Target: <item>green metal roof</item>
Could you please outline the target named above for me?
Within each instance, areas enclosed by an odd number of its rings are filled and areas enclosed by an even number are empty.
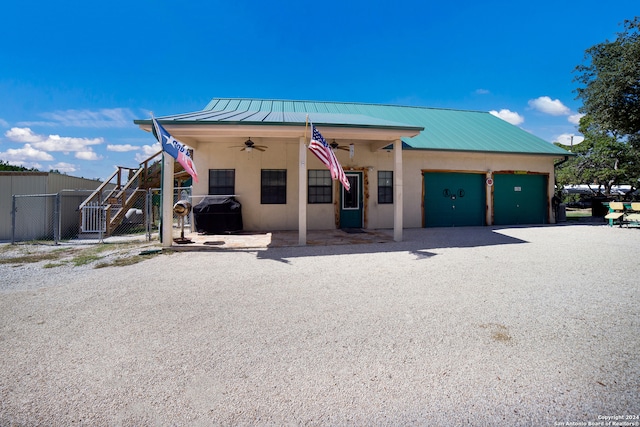
[[[159,118],[163,122],[189,123],[282,124],[303,124],[308,113],[310,121],[316,124],[327,124],[338,126],[356,126],[407,129],[422,129],[420,134],[412,138],[403,138],[404,149],[463,151],[523,154],[540,154],[562,156],[571,154],[566,151],[509,123],[486,112],[443,109],[409,106],[331,102],[256,99],[245,99],[213,98],[202,111]]]

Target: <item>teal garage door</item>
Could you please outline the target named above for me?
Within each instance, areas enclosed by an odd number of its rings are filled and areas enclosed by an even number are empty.
[[[486,191],[484,174],[438,172],[425,172],[423,176],[424,188],[424,221],[425,227],[478,226],[486,225]]]
[[[493,204],[494,218],[494,225],[543,224],[548,224],[547,175],[517,174],[494,174]]]

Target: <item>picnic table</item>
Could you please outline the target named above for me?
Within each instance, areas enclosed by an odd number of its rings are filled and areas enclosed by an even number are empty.
[[[602,204],[608,208],[608,213],[604,218],[608,220],[609,226],[613,226],[616,221],[620,227],[624,224],[628,225],[640,226],[640,202],[603,202]]]

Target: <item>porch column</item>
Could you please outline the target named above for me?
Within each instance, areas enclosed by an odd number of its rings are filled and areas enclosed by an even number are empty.
[[[298,242],[299,245],[306,245],[307,239],[307,167],[306,163],[307,155],[306,138],[300,136],[299,143],[299,176],[298,180],[299,192],[299,203],[298,226],[299,237]]]
[[[486,187],[486,207],[487,205],[486,214],[486,225],[489,226],[494,225],[492,224],[493,212],[493,195],[492,191],[493,181],[493,175],[491,170],[486,171],[485,189]]]
[[[402,241],[403,237],[403,181],[402,158],[402,141],[399,139],[394,141],[393,145],[394,157],[394,174],[393,178],[394,190],[394,241]]]
[[[163,152],[162,175],[162,228],[161,232],[162,242],[162,247],[167,248],[172,246],[173,240],[173,204],[174,182],[174,158],[165,152]]]

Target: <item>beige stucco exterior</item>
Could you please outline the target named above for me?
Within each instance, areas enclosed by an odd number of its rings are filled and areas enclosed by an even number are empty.
[[[244,142],[250,135],[242,137],[232,136],[205,140],[194,138],[184,142],[197,147],[194,158],[200,180],[193,188],[194,204],[199,201],[198,196],[208,195],[208,170],[213,169],[235,169],[235,190],[237,198],[242,205],[244,228],[248,230],[297,230],[299,226],[299,199],[307,191],[300,191],[300,137],[268,137],[250,136],[256,145],[268,146],[265,151],[241,151]],[[403,150],[401,159],[402,181],[402,223],[404,228],[423,227],[423,171],[458,171],[484,173],[490,178],[492,172],[510,172],[515,171],[548,175],[548,197],[553,195],[554,161],[557,157],[546,155],[518,155],[487,153]],[[345,171],[363,171],[365,187],[365,216],[364,227],[370,229],[388,229],[394,227],[394,205],[377,203],[377,171],[394,171],[394,150],[384,150],[385,140],[339,140],[341,145],[354,144],[354,155],[351,159],[348,151],[337,150],[336,154]],[[287,169],[287,204],[261,205],[260,200],[260,178],[262,169]],[[333,204],[306,204],[306,226],[310,230],[336,229],[340,184],[335,181]],[[308,169],[322,169],[326,167],[308,150],[304,166]],[[491,187],[487,185],[487,225],[492,223],[492,208]],[[549,220],[553,223],[553,215],[549,204]],[[331,136],[329,131],[324,137],[330,142]],[[394,175],[394,182],[399,180]]]

